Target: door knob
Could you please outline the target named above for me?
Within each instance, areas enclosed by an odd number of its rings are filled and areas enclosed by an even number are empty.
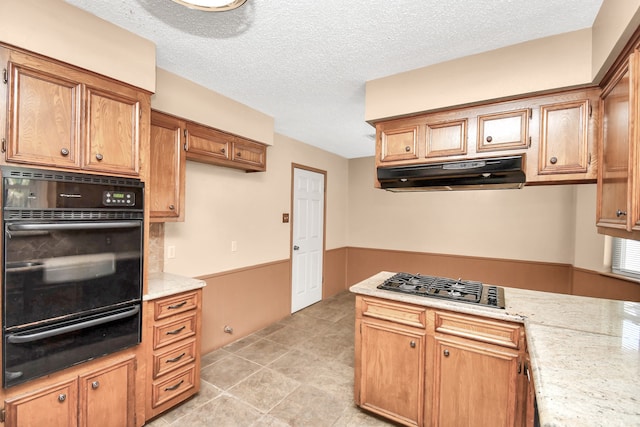
[[[293,248],[293,250],[299,250],[299,246],[298,245],[294,245]]]

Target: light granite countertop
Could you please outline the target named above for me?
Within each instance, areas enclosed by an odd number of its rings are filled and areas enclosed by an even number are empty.
[[[640,303],[628,302],[525,290],[505,287],[505,310],[451,301],[405,294],[377,289],[378,285],[395,273],[381,272],[349,288],[351,292],[464,313],[524,323],[528,349],[530,355],[541,427],[640,426]]]
[[[192,278],[163,272],[158,273],[150,273],[148,277],[148,282],[147,293],[143,296],[143,300],[151,300],[192,290],[202,288],[207,284],[202,280]]]

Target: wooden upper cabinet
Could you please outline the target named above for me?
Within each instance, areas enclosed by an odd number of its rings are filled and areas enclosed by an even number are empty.
[[[477,151],[481,152],[520,149],[526,149],[529,145],[529,127],[528,125],[531,112],[529,108],[511,111],[487,114],[478,115],[478,128]]]
[[[377,128],[377,143],[379,155],[378,157],[380,162],[393,162],[405,160],[413,160],[418,158],[418,152],[422,131],[422,127],[417,123],[405,123],[402,121],[380,124]]]
[[[138,176],[140,168],[139,148],[148,126],[150,103],[150,94],[122,83],[47,58],[21,51],[0,47],[0,58],[5,59],[8,90],[8,126],[5,147],[5,162],[70,169],[80,169],[110,174]]]
[[[624,62],[603,89],[601,102],[602,130],[601,146],[599,152],[599,165],[597,199],[597,224],[599,232],[620,237],[640,239],[640,131],[638,127],[640,123],[640,104],[638,73],[640,69],[640,54],[636,51]]]
[[[9,123],[6,147],[6,161],[49,166],[58,166],[75,169],[80,167],[80,141],[82,93],[83,89],[79,82],[65,78],[65,67],[19,52],[11,52],[7,73],[9,88]]]
[[[183,136],[185,125],[184,120],[152,110],[151,117],[150,163],[149,181],[147,187],[150,197],[150,220],[159,222],[168,221],[184,221],[184,205],[186,158],[184,149]]]
[[[427,122],[426,127],[426,148],[425,157],[429,158],[434,157],[442,157],[456,155],[465,155],[467,152],[467,119],[455,120],[457,121],[431,123]]]
[[[250,172],[266,170],[266,146],[258,142],[224,132],[210,127],[187,121],[186,126],[187,131],[186,144],[186,159],[195,161],[240,169]]]

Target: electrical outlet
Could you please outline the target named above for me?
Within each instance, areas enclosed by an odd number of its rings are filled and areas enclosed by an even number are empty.
[[[289,214],[287,213],[283,213],[282,216],[282,222],[285,223],[289,223]]]
[[[175,257],[175,246],[171,245],[172,246],[167,246],[167,259],[174,259]]]

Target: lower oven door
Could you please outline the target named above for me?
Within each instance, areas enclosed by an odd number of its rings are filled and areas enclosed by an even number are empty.
[[[10,387],[47,374],[138,344],[141,338],[141,308],[140,303],[69,321],[56,323],[5,334],[3,350],[3,387]]]

